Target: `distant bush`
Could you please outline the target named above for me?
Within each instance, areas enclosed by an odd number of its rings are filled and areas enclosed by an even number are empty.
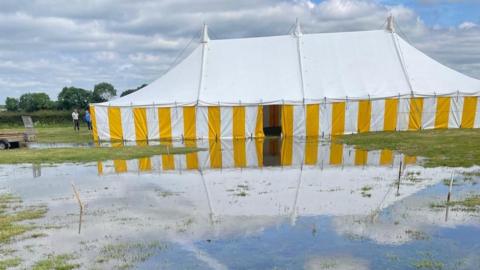
[[[32,117],[32,119],[36,126],[57,125],[68,125],[72,123],[71,112],[69,111],[47,111],[39,111],[27,113],[28,112],[0,112],[0,126],[5,127],[10,127],[23,126],[23,124],[21,116],[23,115]]]

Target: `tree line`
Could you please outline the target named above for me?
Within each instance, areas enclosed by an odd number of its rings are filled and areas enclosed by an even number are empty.
[[[19,98],[7,97],[5,101],[5,106],[8,111],[20,111],[31,112],[43,110],[61,110],[86,109],[90,103],[95,103],[104,102],[110,100],[117,95],[117,91],[111,83],[103,82],[95,85],[93,91],[75,87],[64,87],[58,95],[56,101],[50,99],[50,98],[46,93],[40,92],[23,94]],[[130,94],[148,85],[144,84],[134,89],[129,89],[122,92],[120,97]]]

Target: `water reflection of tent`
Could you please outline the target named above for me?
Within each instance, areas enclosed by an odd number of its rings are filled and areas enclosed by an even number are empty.
[[[266,166],[296,167],[303,166],[312,166],[322,168],[332,166],[397,166],[403,157],[403,164],[411,164],[416,163],[416,157],[403,156],[390,150],[368,151],[341,144],[327,143],[316,140],[301,141],[287,138],[281,140],[266,140],[260,139],[252,140],[191,141],[181,145],[196,146],[208,150],[195,153],[181,154],[168,154],[130,160],[118,160],[98,162],[98,174],[134,172],[180,172],[186,170],[224,169],[231,168],[260,168]]]

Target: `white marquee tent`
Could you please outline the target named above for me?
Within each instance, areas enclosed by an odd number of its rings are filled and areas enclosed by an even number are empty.
[[[222,40],[210,40],[205,26],[200,44],[190,55],[164,75],[141,90],[112,101],[91,105],[95,139],[133,141],[137,140],[264,137],[263,128],[268,125],[267,115],[271,122],[275,111],[279,114],[282,135],[300,137],[327,137],[340,134],[373,131],[413,130],[439,128],[480,128],[480,107],[477,102],[480,91],[480,81],[457,72],[435,61],[406,42],[394,32],[392,18],[386,30],[313,34],[302,34],[299,23],[292,35]],[[273,106],[281,109],[272,110]]]

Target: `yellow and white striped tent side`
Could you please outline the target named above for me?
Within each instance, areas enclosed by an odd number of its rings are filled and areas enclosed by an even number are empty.
[[[287,137],[317,137],[326,138],[337,135],[378,131],[398,131],[428,129],[463,128],[480,128],[480,108],[478,96],[429,96],[427,97],[407,97],[366,100],[353,100],[331,101],[301,105],[281,105],[281,114],[282,136]],[[263,138],[263,106],[226,106],[142,107],[119,107],[97,106],[92,105],[91,110],[94,139],[102,141],[172,140],[181,139],[230,139]]]

